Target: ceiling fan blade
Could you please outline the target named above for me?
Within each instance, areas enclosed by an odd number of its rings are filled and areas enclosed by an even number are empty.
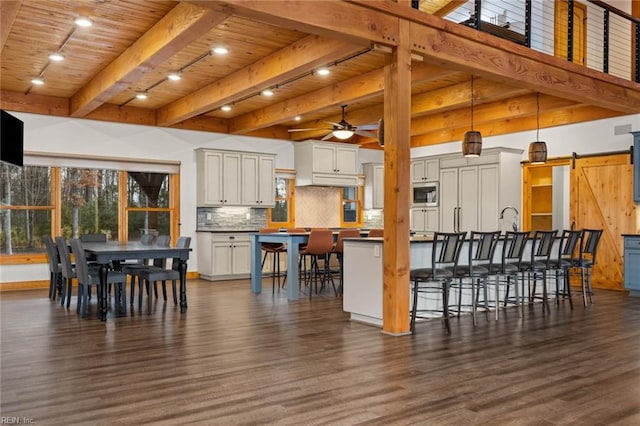
[[[378,125],[376,124],[367,124],[363,125],[361,125],[355,126],[360,130],[376,130],[378,129]]]
[[[355,131],[355,134],[360,136],[373,138],[377,138],[378,135],[375,133],[358,129],[358,130]]]
[[[331,130],[333,129],[323,128],[302,128],[298,129],[288,129],[288,132],[307,131],[326,130]]]
[[[342,124],[338,123],[325,121],[325,123],[327,123],[333,125],[333,126],[338,128],[341,129],[345,127]]]
[[[323,141],[325,141],[332,138],[333,136],[333,132],[330,132],[321,139]]]

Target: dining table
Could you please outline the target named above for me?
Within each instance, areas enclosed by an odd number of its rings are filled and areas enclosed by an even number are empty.
[[[309,237],[309,233],[299,233],[278,232],[274,233],[258,233],[250,235],[251,247],[251,288],[253,293],[260,294],[262,289],[261,243],[282,243],[286,244],[287,250],[287,296],[288,300],[297,300],[299,297],[299,269],[298,265],[299,249],[299,245],[307,242]]]
[[[100,308],[100,317],[101,321],[106,321],[108,308],[107,303],[107,277],[109,269],[115,266],[116,270],[120,262],[131,260],[151,259],[162,258],[172,258],[178,262],[178,268],[180,279],[180,310],[182,314],[187,311],[186,285],[186,278],[187,262],[191,248],[169,247],[153,245],[144,245],[138,242],[118,243],[120,242],[88,242],[83,244],[87,259],[93,261],[99,265],[99,274],[100,280],[99,291],[101,303]]]

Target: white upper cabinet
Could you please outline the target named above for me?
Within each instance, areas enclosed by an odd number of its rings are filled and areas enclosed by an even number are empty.
[[[275,159],[273,155],[253,154],[242,154],[242,204],[248,206],[254,206],[271,207],[275,205]]]
[[[411,161],[411,177],[412,183],[419,183],[439,180],[439,160],[431,158],[417,158]]]
[[[241,154],[233,152],[229,152],[202,150],[197,150],[197,206],[204,206],[239,205],[241,200],[240,192],[241,166]]]
[[[299,142],[294,144],[296,175],[296,186],[314,185],[335,186],[357,186],[359,169],[358,154],[358,147],[341,143],[312,141]]]
[[[205,207],[210,206],[246,206],[269,207],[275,204],[275,156],[271,154],[247,153],[228,151],[219,151],[204,149],[197,149],[197,205]]]
[[[384,209],[384,163],[365,163],[363,166],[363,171],[365,176],[364,195],[364,208],[368,210],[371,209]]]

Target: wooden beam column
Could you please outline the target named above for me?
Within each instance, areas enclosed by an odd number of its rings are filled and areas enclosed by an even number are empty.
[[[384,165],[385,169],[384,224],[383,303],[383,332],[398,335],[409,333],[409,270],[410,266],[409,245],[410,222],[409,218],[410,202],[410,136],[411,114],[411,59],[409,22],[400,21],[398,38],[384,70]]]

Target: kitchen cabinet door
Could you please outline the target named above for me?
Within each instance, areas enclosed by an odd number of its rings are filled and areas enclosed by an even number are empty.
[[[275,203],[275,158],[271,156],[255,154],[242,154],[242,182],[241,186],[242,198],[242,205],[248,206],[265,207],[272,207]]]
[[[237,239],[233,244],[232,251],[232,274],[239,275],[250,274],[250,261],[251,251],[250,242],[247,236],[247,240],[241,239]]]
[[[367,163],[362,165],[365,177],[364,194],[364,209],[370,210],[371,209],[384,209],[384,165],[381,163]]]
[[[229,241],[213,241],[211,250],[212,256],[212,277],[231,275],[232,271],[232,256],[233,252],[232,243]]]
[[[429,208],[411,208],[411,224],[410,229],[415,232],[436,232],[439,228],[439,215],[437,207],[433,207]]]
[[[230,152],[199,150],[197,153],[197,202],[198,206],[207,206],[240,205],[241,201],[240,186],[241,172],[241,157],[240,153]]]
[[[422,158],[420,159],[414,159],[411,163],[411,177],[412,183],[422,183],[430,181],[437,181],[439,178],[439,159],[430,159]]]
[[[312,149],[313,163],[312,161],[313,167],[312,171],[315,173],[336,173],[336,168],[335,161],[336,151],[335,147],[330,145],[318,144],[314,144]]]
[[[457,218],[459,205],[458,204],[458,187],[459,185],[458,168],[452,168],[450,169],[441,169],[440,172],[440,230],[443,232],[454,232],[458,227]]]
[[[456,219],[458,223],[458,232],[478,230],[479,183],[478,182],[478,167],[474,166],[464,167],[459,169],[458,194],[458,202],[459,208],[457,213],[458,217]]]
[[[224,153],[223,158],[223,174],[222,178],[223,184],[223,205],[241,205],[241,153]]]
[[[339,147],[335,147],[335,157],[334,163],[336,167],[337,173],[346,174],[359,174],[358,153],[358,149],[350,146],[346,146],[342,147],[338,146]]]

